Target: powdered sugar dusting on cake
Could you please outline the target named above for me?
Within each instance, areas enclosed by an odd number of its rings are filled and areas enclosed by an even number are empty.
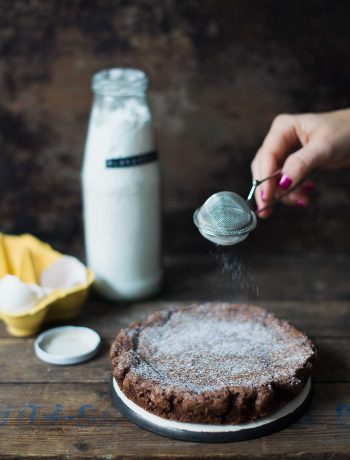
[[[203,305],[198,308],[175,312],[164,324],[153,324],[143,329],[139,334],[137,351],[139,364],[135,365],[133,372],[147,379],[151,379],[166,387],[174,385],[196,392],[214,390],[227,386],[248,386],[265,385],[282,378],[290,378],[290,383],[298,384],[295,373],[313,353],[305,334],[286,334],[285,328],[276,320],[271,323],[271,315],[260,309],[253,310],[253,317],[247,317],[244,310],[228,310],[226,304],[218,304],[214,310],[208,305]],[[266,322],[267,314],[270,320]]]

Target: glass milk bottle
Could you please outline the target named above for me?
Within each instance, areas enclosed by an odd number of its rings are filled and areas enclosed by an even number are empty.
[[[151,116],[146,97],[148,79],[143,71],[132,69],[116,68],[99,72],[93,76],[92,84],[94,99],[89,125],[82,171],[82,181],[86,256],[88,265],[92,268],[96,276],[95,288],[101,295],[114,300],[133,300],[147,297],[159,291],[162,276],[161,255],[161,199],[159,163],[153,137]]]

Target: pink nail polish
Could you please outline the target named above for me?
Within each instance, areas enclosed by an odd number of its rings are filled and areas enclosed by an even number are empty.
[[[278,184],[279,187],[285,190],[289,188],[292,183],[292,181],[288,176],[284,175],[283,174]]]
[[[307,207],[307,205],[306,201],[302,199],[298,199],[296,202],[296,205],[300,207]]]

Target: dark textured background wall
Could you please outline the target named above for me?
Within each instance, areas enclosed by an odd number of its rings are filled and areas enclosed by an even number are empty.
[[[90,78],[93,72],[111,66],[133,66],[143,68],[150,77],[150,97],[164,173],[166,251],[195,250],[207,248],[207,244],[195,232],[191,219],[192,210],[213,191],[232,189],[246,194],[250,185],[250,162],[274,116],[281,112],[319,111],[350,106],[350,2],[316,0],[298,1],[173,0],[107,1],[0,0],[0,229],[6,232],[32,232],[66,250],[75,250],[81,243],[81,207],[79,174],[91,101]],[[319,175],[317,192],[310,210],[278,208],[270,220],[260,225],[250,240],[250,250],[275,252],[287,250],[333,251],[340,252],[349,249],[349,171]]]

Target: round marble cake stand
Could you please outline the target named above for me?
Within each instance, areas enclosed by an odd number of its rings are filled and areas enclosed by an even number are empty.
[[[111,393],[114,406],[128,419],[139,426],[160,435],[183,441],[214,443],[233,442],[242,441],[268,435],[272,433],[283,429],[293,423],[301,417],[309,405],[311,398],[311,379],[308,380],[301,393],[298,395],[289,403],[270,416],[264,417],[255,421],[238,425],[220,425],[188,423],[169,420],[160,417],[150,413],[137,405],[123,394],[113,376],[111,379]]]

